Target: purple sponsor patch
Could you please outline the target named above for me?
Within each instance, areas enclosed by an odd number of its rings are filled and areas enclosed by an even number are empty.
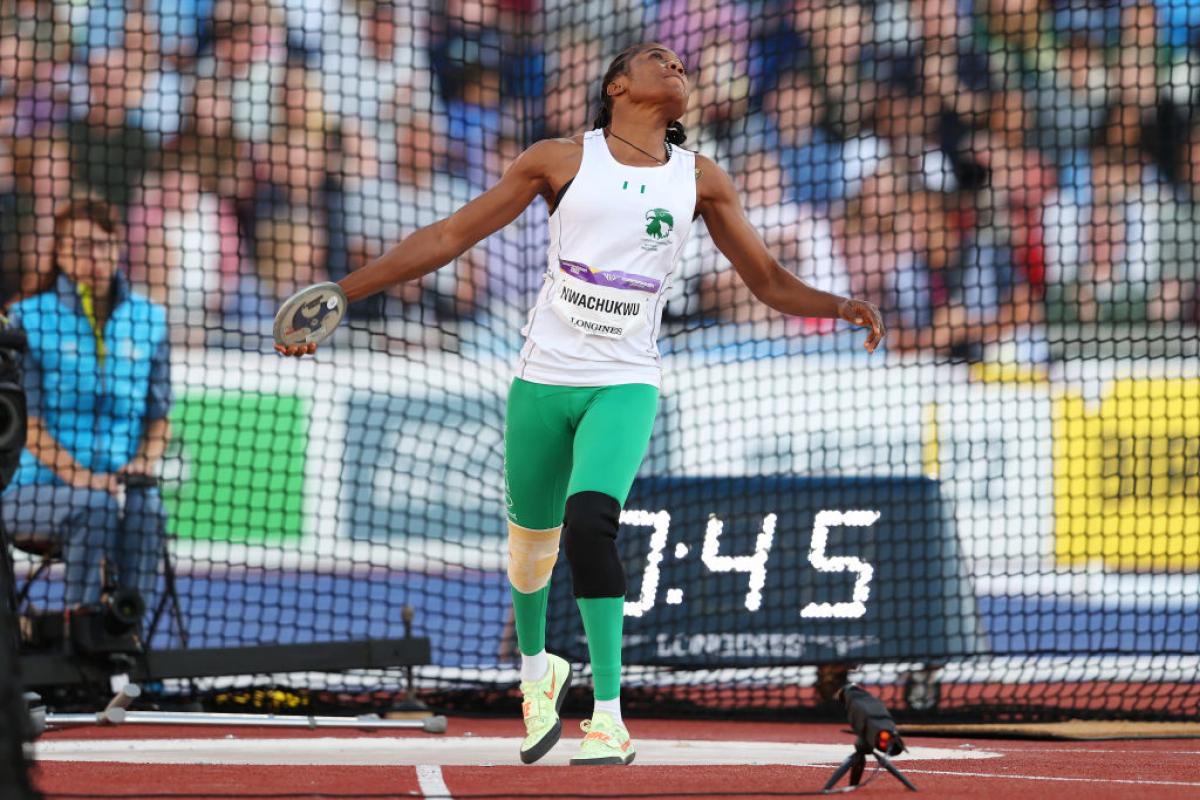
[[[661,281],[653,278],[614,270],[594,271],[582,263],[560,260],[560,266],[563,272],[580,280],[596,285],[610,287],[625,290],[633,290],[651,293],[657,293],[661,286]]]

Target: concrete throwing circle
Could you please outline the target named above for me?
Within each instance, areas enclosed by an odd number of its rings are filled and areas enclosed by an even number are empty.
[[[397,738],[181,739],[76,740],[38,741],[33,751],[37,760],[144,764],[393,766],[436,764],[447,766],[501,766],[518,764],[519,739],[500,737],[455,737],[421,738]],[[636,739],[637,765],[770,765],[839,764],[852,750],[852,745],[741,741]],[[974,748],[939,748],[918,746],[897,757],[895,761],[984,759],[998,757],[1002,754]],[[540,765],[566,765],[578,746],[564,741],[540,761]]]

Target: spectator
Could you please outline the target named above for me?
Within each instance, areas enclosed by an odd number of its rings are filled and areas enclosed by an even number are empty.
[[[1059,168],[1064,186],[1084,185],[1090,178],[1090,146],[1094,131],[1102,124],[1109,105],[1115,94],[1105,62],[1105,52],[1086,36],[1074,35],[1068,40],[1068,46],[1055,53],[1055,69],[1040,73],[1032,101],[1036,112],[1032,121],[1036,126],[1030,138]]]
[[[193,57],[198,53],[205,23],[210,19],[213,12],[213,0],[148,0],[145,4],[145,11],[152,16],[156,22],[158,35],[161,39],[162,53],[165,57],[183,60]]]
[[[348,4],[334,17],[336,28],[324,37],[320,65],[325,111],[346,124],[353,124],[360,135],[374,141],[381,168],[394,171],[396,127],[413,110],[434,111],[434,99],[424,50],[417,46],[416,33],[411,26],[411,8],[394,0],[360,0]]]
[[[1081,322],[1116,322],[1145,321],[1148,313],[1148,301],[1160,295],[1158,285],[1163,253],[1164,215],[1173,214],[1172,190],[1141,145],[1142,111],[1134,106],[1112,106],[1103,125],[1096,133],[1092,154],[1092,184],[1084,190],[1062,195],[1058,203],[1048,209],[1047,239],[1052,245],[1052,278],[1066,305],[1066,312]]]
[[[345,202],[346,230],[351,256],[351,267],[356,268],[376,258],[401,238],[448,215],[470,201],[474,192],[467,182],[435,168],[442,145],[434,127],[434,119],[429,114],[414,114],[409,124],[398,129],[396,179],[389,179],[382,173],[368,177],[373,170],[364,170],[365,174],[347,173]],[[483,245],[458,259],[455,267],[441,269],[419,282],[402,285],[398,290],[401,299],[408,307],[428,309],[445,320],[473,314],[484,282]],[[351,150],[361,148],[361,144],[351,144]]]
[[[254,144],[254,159],[257,188],[255,212],[254,253],[259,281],[272,306],[304,285],[324,278],[328,247],[329,154],[337,150],[332,146],[329,122],[323,110],[324,103],[319,74],[306,68],[299,59],[292,59],[275,106],[280,111],[267,142]]]
[[[266,142],[270,137],[272,121],[281,113],[276,104],[284,98],[281,91],[287,72],[287,29],[283,11],[270,0],[218,0],[214,5],[211,53],[201,58],[195,68],[197,106],[214,105],[213,111],[219,111],[217,133],[246,142]]]
[[[550,137],[568,137],[590,128],[591,119],[588,115],[592,99],[588,90],[602,78],[605,65],[601,41],[590,37],[577,38],[569,33],[557,53],[549,77],[549,87],[545,101],[546,135]]]
[[[18,249],[11,257],[15,257],[21,273],[20,287],[22,292],[32,292],[42,285],[51,270],[53,247],[53,214],[58,204],[69,196],[71,184],[71,169],[70,148],[64,136],[54,135],[43,138],[15,138],[11,140],[12,188],[12,206],[15,217],[7,222],[15,231]]]
[[[811,68],[811,46],[795,28],[795,11],[793,4],[779,0],[765,0],[760,14],[752,20],[752,32],[748,46],[748,76],[751,88],[750,108],[757,111],[761,108],[763,96],[774,87],[778,76],[796,69]]]
[[[530,30],[541,21],[538,4],[541,0],[506,0],[499,4],[498,24],[501,51],[500,86],[509,114],[501,136],[517,136],[522,146],[544,136],[544,100],[546,92],[546,74],[547,58],[544,49],[545,37],[529,36]]]
[[[881,308],[894,309],[894,304],[888,304],[889,277],[895,268],[898,205],[904,195],[901,187],[903,179],[897,159],[883,158],[871,163],[871,169],[864,171],[859,182],[833,218],[835,246],[847,266],[853,294],[870,297]],[[902,320],[889,320],[889,325],[893,330]]]
[[[175,341],[201,345],[206,328],[212,327],[221,309],[222,289],[234,289],[222,285],[222,261],[229,256],[236,258],[236,236],[226,238],[220,197],[208,190],[194,155],[188,155],[172,168],[148,174],[130,209],[128,226],[130,278],[151,300],[167,306]]]
[[[764,108],[771,126],[764,145],[770,149],[778,148],[781,165],[785,172],[788,198],[796,202],[826,208],[833,201],[841,198],[845,191],[846,165],[843,158],[843,144],[823,118],[828,108],[821,93],[814,87],[810,73],[803,70],[796,70],[780,76],[775,87],[764,98]],[[777,138],[773,143],[771,133]]]
[[[960,164],[976,165],[978,171],[973,177],[968,173],[955,178],[961,182],[987,181],[982,190],[962,195],[955,216],[965,232],[965,256],[962,282],[968,293],[964,297],[965,316],[957,323],[973,329],[963,331],[966,337],[985,342],[1013,341],[1026,359],[1041,360],[1045,358],[1043,327],[1047,240],[1044,222],[1046,205],[1055,201],[1055,173],[1040,152],[1023,145],[1020,135],[1005,136],[992,131],[977,132],[960,157]]]
[[[51,541],[61,546],[67,567],[66,606],[97,601],[102,589],[102,564],[114,569],[122,587],[136,589],[152,608],[158,561],[162,553],[166,516],[157,489],[122,485],[121,475],[154,476],[169,435],[168,413],[172,402],[165,310],[131,291],[129,282],[118,267],[122,231],[114,208],[99,200],[85,199],[68,202],[55,213],[54,274],[46,290],[13,305],[10,316],[29,336],[23,379],[29,406],[29,433],[16,475],[0,501],[5,526],[14,536]]]
[[[269,137],[274,94],[283,83],[286,68],[279,59],[286,56],[286,30],[281,27],[283,16],[273,5],[253,0],[218,0],[215,6],[210,53],[200,58],[186,77],[181,133],[171,144],[171,166],[176,169],[192,164],[202,193],[216,202],[222,311],[232,319],[243,315],[256,318],[267,311],[252,261],[255,246],[256,188],[254,155],[263,151],[262,143],[255,149],[250,136]]]
[[[919,348],[946,356],[976,360],[984,356],[983,345],[997,340],[1007,329],[1000,324],[1009,320],[1000,313],[1011,294],[1013,276],[1009,249],[977,225],[978,208],[971,203],[970,194],[952,183],[925,182],[925,175],[898,175],[892,160],[884,172],[869,181],[867,195],[884,215],[875,223],[875,242],[880,243],[880,253],[875,257],[882,270],[870,283],[890,310],[896,350]]]
[[[4,136],[25,137],[46,137],[53,126],[66,121],[69,113],[73,75],[71,65],[65,61],[64,48],[55,41],[57,27],[53,23],[34,19],[4,18],[0,23],[0,97],[11,98],[12,106],[3,116]]]
[[[967,14],[967,6],[951,0],[917,0],[913,4],[917,15],[923,47],[921,54],[921,79],[926,94],[938,98],[942,107],[951,111],[970,125],[982,124],[988,108],[987,96],[992,76],[988,68],[986,48],[970,36],[976,22]]]
[[[733,155],[731,137],[735,129],[748,111],[750,102],[750,81],[744,72],[738,72],[739,64],[744,61],[738,53],[744,48],[724,40],[713,39],[702,46],[695,65],[693,79],[695,88],[688,113],[682,122],[689,131],[689,147],[715,158],[725,158]]]
[[[501,103],[504,36],[500,28],[500,10],[497,4],[478,0],[449,0],[445,17],[431,39],[431,60],[446,107],[448,123],[447,135],[450,141],[448,170],[454,175],[466,178],[477,190],[485,187],[487,152],[493,149],[501,134]]]
[[[555,32],[547,43],[548,56],[553,64],[554,53],[563,51],[571,44],[592,40],[603,43],[614,51],[618,49],[614,44],[630,37],[631,32],[640,31],[646,15],[654,7],[643,0],[541,0],[536,5],[540,17],[539,30]],[[533,6],[529,0],[518,0],[522,5]],[[603,76],[603,67],[596,75]]]
[[[835,252],[830,221],[810,206],[790,201],[786,198],[786,180],[777,156],[768,152],[751,154],[743,158],[743,166],[737,170],[748,219],[753,227],[761,233],[770,251],[785,268],[814,287],[833,293],[850,293],[849,280],[845,264]],[[706,229],[701,228],[695,244],[686,246],[684,260],[676,279],[681,289],[671,298],[670,312],[676,316],[686,313],[699,313],[707,318],[739,323],[762,323],[779,320],[779,316],[755,301],[745,285],[715,247]],[[791,328],[812,332],[832,330],[833,325],[817,320],[796,320],[789,323]]]
[[[160,40],[155,27],[158,21],[154,17],[140,13],[132,13],[127,16],[124,48],[128,65],[143,76],[138,96],[126,113],[131,125],[142,130],[155,145],[179,133],[182,121],[184,84],[182,77],[175,65],[176,60],[163,55],[160,49]]]
[[[143,131],[133,126],[127,118],[127,109],[141,101],[140,90],[144,75],[140,61],[122,48],[91,50],[88,62],[89,101],[83,116],[71,120],[67,127],[73,176],[81,187],[97,195],[113,206],[122,218],[134,187],[140,184],[144,172],[154,167],[157,152]]]
[[[851,136],[857,133],[864,122],[871,95],[862,91],[858,66],[863,56],[863,48],[869,37],[866,25],[869,17],[861,5],[855,2],[844,3],[839,0],[807,0],[797,5],[796,20],[797,28],[811,43],[816,74],[815,86],[819,87],[829,106],[826,115],[832,127],[844,136]]]
[[[123,32],[125,27],[127,3],[123,0],[94,0],[79,10],[84,12],[72,20],[72,40],[79,53],[90,57],[91,51],[121,48],[123,41]]]
[[[1120,19],[1120,35],[1116,69],[1122,102],[1136,106],[1145,112],[1156,107],[1158,97],[1157,54],[1155,47],[1157,32],[1156,8],[1150,0],[1132,0],[1122,4]]]
[[[1161,253],[1160,280],[1155,292],[1148,300],[1147,315],[1152,320],[1195,324],[1200,321],[1197,288],[1197,280],[1200,261],[1200,125],[1196,124],[1193,113],[1179,111],[1171,104],[1165,104],[1159,110],[1155,123],[1144,130],[1160,173],[1172,181],[1175,191],[1164,201],[1161,219]]]

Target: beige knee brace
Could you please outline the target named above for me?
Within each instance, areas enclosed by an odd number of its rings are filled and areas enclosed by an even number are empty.
[[[508,575],[512,586],[518,591],[525,594],[532,593],[546,586],[549,582],[559,551],[561,526],[544,530],[533,530],[521,527],[509,521],[508,526],[508,538],[509,552]]]

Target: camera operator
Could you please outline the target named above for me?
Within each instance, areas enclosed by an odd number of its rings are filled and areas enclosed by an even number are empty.
[[[114,577],[123,590],[136,590],[151,609],[166,519],[154,476],[169,435],[168,414],[172,400],[169,378],[169,351],[165,309],[134,292],[119,266],[123,231],[113,207],[101,201],[87,198],[68,201],[55,211],[54,268],[41,292],[13,304],[8,315],[28,336],[22,382],[28,397],[28,432],[17,473],[0,499],[3,523],[13,539],[59,544],[66,567],[66,607],[96,604]]]

